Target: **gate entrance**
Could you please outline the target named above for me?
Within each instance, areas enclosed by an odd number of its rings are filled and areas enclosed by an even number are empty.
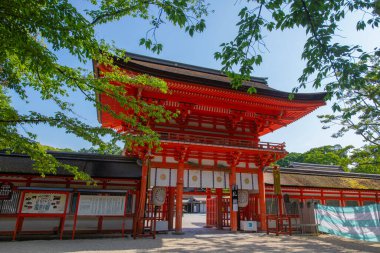
[[[155,210],[153,215],[151,210],[146,210],[145,217],[151,217],[155,215],[157,222],[157,231],[161,231],[182,230],[182,228],[199,228],[234,229],[235,232],[240,225],[240,221],[259,221],[257,200],[258,202],[259,182],[257,173],[235,172],[234,178],[227,169],[219,170],[183,169],[183,186],[179,192],[178,181],[178,169],[156,168],[153,167],[149,169],[149,185],[147,198],[148,208],[152,197],[150,192],[152,188],[158,187],[166,189],[166,200],[163,206]],[[235,187],[246,194],[245,201],[247,203],[239,208],[237,202],[232,205],[231,200],[231,191],[229,190],[231,181],[236,181]]]

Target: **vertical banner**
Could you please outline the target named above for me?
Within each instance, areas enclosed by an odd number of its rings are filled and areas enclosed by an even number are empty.
[[[224,172],[222,171],[214,171],[214,178],[213,176],[214,182],[214,188],[225,188],[225,181]]]
[[[177,170],[175,169],[170,169],[170,186],[172,187],[176,187],[177,183]]]
[[[281,188],[280,171],[280,167],[276,166],[274,166],[273,170],[273,174],[274,190],[274,194],[279,195],[281,195]]]
[[[189,170],[189,187],[198,188],[202,187],[201,186],[200,181],[201,183],[201,175],[200,170]]]
[[[253,179],[252,174],[248,173],[241,173],[241,189],[246,190],[251,190],[255,189],[253,187]]]
[[[154,168],[153,168],[150,169],[149,178],[149,186],[151,187],[158,186],[162,186],[166,187],[168,186],[175,187],[177,182],[177,170],[175,169]]]
[[[189,188],[189,170],[184,170],[183,181],[183,187],[187,188],[188,186]]]
[[[236,173],[236,185],[238,189],[242,189],[242,184],[241,173]]]
[[[232,211],[238,211],[238,189],[237,185],[233,185],[232,194]]]
[[[165,169],[157,168],[156,171],[156,181],[155,186],[169,186],[170,182],[170,171],[169,169]]]
[[[214,188],[213,179],[213,172],[211,171],[202,171],[202,188]]]

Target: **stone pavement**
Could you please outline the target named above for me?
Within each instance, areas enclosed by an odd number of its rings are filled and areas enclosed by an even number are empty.
[[[333,236],[301,236],[297,235],[291,236],[281,236],[269,235],[258,233],[231,233],[226,230],[220,231],[212,229],[202,230],[204,217],[200,216],[185,216],[184,223],[185,235],[159,234],[155,240],[148,238],[134,240],[130,237],[126,238],[110,238],[63,240],[43,240],[21,241],[12,242],[6,241],[0,242],[0,253],[33,252],[45,253],[50,252],[65,253],[72,252],[81,253],[94,252],[98,253],[141,252],[236,252],[276,252],[280,253],[293,252],[380,252],[380,243],[373,243],[344,239]]]

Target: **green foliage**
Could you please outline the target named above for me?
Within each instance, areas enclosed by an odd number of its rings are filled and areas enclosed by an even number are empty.
[[[302,153],[291,152],[285,157],[277,161],[276,164],[282,167],[287,167],[289,166],[291,162],[303,162],[302,155]]]
[[[367,173],[376,174],[380,174],[380,151],[379,146],[371,145],[367,145],[359,149],[354,149],[351,155],[351,159],[354,167],[352,170],[354,172]]]
[[[69,148],[58,148],[46,145],[39,144],[41,147],[47,151],[53,151],[68,152],[75,152],[75,151]]]
[[[145,145],[150,148],[157,146],[159,137],[148,125],[148,119],[158,122],[166,121],[175,115],[160,106],[146,103],[127,94],[124,87],[111,85],[110,81],[151,86],[167,92],[167,85],[161,80],[147,76],[127,76],[114,63],[111,54],[124,59],[124,52],[95,38],[94,26],[115,21],[127,16],[136,17],[149,21],[151,27],[139,44],[157,53],[161,52],[164,46],[156,40],[156,31],[165,22],[178,26],[191,36],[206,29],[204,17],[208,14],[208,6],[205,0],[145,1],[139,0],[110,0],[104,1],[90,0],[90,9],[81,14],[68,0],[9,0],[0,2],[0,149],[7,148],[11,151],[29,154],[35,162],[35,169],[43,173],[54,173],[60,164],[35,142],[36,136],[31,132],[19,130],[25,125],[46,124],[52,127],[65,129],[67,133],[73,134],[88,141],[100,152],[115,149],[117,142],[122,141],[128,149],[135,145]],[[327,94],[326,99],[337,99],[333,106],[335,114],[322,116],[322,120],[327,126],[337,123],[344,127],[334,136],[340,136],[352,129],[370,143],[379,146],[379,62],[380,50],[376,48],[370,52],[364,52],[360,45],[345,45],[334,42],[334,36],[338,35],[340,21],[346,18],[348,12],[362,12],[363,16],[356,24],[356,30],[377,29],[379,25],[379,1],[367,0],[350,1],[346,0],[328,1],[300,0],[262,0],[256,1],[246,0],[239,14],[238,33],[233,41],[221,44],[221,52],[215,53],[215,58],[222,62],[224,71],[232,80],[232,86],[238,88],[244,80],[249,79],[255,65],[260,65],[263,59],[261,50],[266,48],[263,34],[267,31],[292,29],[296,27],[304,28],[308,36],[301,58],[307,62],[294,93],[311,81],[314,88],[324,87]],[[87,100],[100,110],[105,111],[130,126],[136,134],[119,134],[112,130],[89,125],[77,117],[67,97],[73,92],[81,92]],[[12,107],[9,95],[11,91],[27,102],[30,89],[38,92],[42,101],[49,101],[60,109],[52,115],[45,115],[34,111],[23,115]],[[83,64],[91,60],[108,66],[113,71],[98,79],[90,71],[60,64],[56,54],[59,50],[68,52]],[[116,100],[125,111],[135,112],[133,117],[112,110],[99,104],[96,99],[97,93],[104,93]],[[78,178],[88,180],[88,176],[80,173],[73,167],[64,167]],[[318,160],[319,155],[317,151],[315,156],[309,154],[309,161]],[[339,159],[335,155],[327,159],[335,162]],[[238,74],[233,71],[235,67],[239,68]],[[248,93],[254,93],[255,89],[251,88]],[[104,137],[110,139],[106,143]]]
[[[376,145],[366,145],[361,148],[355,148],[352,146],[341,147],[339,144],[334,146],[324,146],[311,149],[304,153],[290,153],[284,158],[276,162],[276,164],[283,167],[287,167],[292,162],[311,163],[315,164],[334,165],[340,166],[346,171],[359,173],[380,174],[380,148]]]
[[[128,149],[135,145],[144,145],[150,148],[156,147],[159,141],[157,134],[148,126],[148,120],[163,122],[175,115],[160,106],[147,103],[127,94],[124,86],[113,86],[109,81],[151,86],[167,92],[166,83],[162,80],[144,75],[138,76],[128,76],[114,64],[111,54],[124,59],[124,52],[96,39],[94,29],[96,25],[118,20],[125,16],[139,17],[150,21],[152,28],[145,39],[141,41],[146,47],[158,53],[163,47],[155,41],[155,31],[165,20],[182,28],[191,35],[204,30],[205,24],[203,18],[208,12],[203,0],[149,1],[126,0],[90,1],[91,9],[82,14],[67,0],[42,0],[38,1],[20,0],[0,1],[0,136],[0,149],[7,149],[12,152],[29,154],[34,161],[34,168],[43,175],[56,173],[56,168],[61,167],[73,174],[75,179],[90,180],[89,176],[78,171],[76,167],[68,166],[60,163],[47,153],[45,148],[37,143],[35,134],[24,129],[24,125],[46,124],[52,127],[65,129],[66,133],[72,134],[90,142],[100,153],[116,149],[116,143],[122,141]],[[79,92],[98,109],[105,111],[132,128],[135,134],[120,134],[110,129],[90,125],[77,117],[68,98],[74,92]],[[27,103],[30,90],[38,92],[42,101],[48,101],[60,109],[52,115],[45,115],[34,111],[24,114],[17,111],[11,104],[9,93],[14,92]],[[82,64],[93,60],[110,68],[113,72],[105,74],[103,78],[95,78],[93,74],[85,69],[66,66],[59,63],[56,52],[67,51]],[[96,93],[104,93],[118,102],[124,110],[134,112],[134,116],[113,111],[108,107],[102,106],[96,99]],[[153,15],[151,11],[158,11],[159,15]]]
[[[303,28],[308,36],[301,57],[307,64],[298,80],[300,84],[293,89],[294,94],[311,83],[314,88],[323,87],[327,94],[325,99],[330,100],[334,98],[333,108],[334,114],[322,116],[322,122],[326,123],[325,128],[337,123],[343,126],[333,137],[340,137],[349,130],[353,130],[367,142],[376,145],[380,145],[379,128],[379,100],[380,96],[379,87],[379,64],[380,48],[375,48],[369,52],[365,52],[360,45],[347,45],[335,42],[335,37],[339,35],[339,25],[350,13],[354,13],[361,17],[356,24],[356,30],[378,29],[380,21],[379,0],[344,0],[326,1],[304,0],[261,0],[255,1],[248,0],[240,2],[243,6],[239,14],[238,32],[234,40],[221,44],[221,50],[215,53],[215,58],[221,61],[223,66],[222,70],[233,79],[232,86],[236,88],[240,86],[244,80],[249,79],[254,70],[254,66],[262,62],[263,49],[266,49],[265,42],[263,34],[276,30],[284,31],[295,28]],[[232,70],[238,68],[237,74]],[[290,99],[295,96],[291,94]]]
[[[107,150],[100,150],[96,148],[92,147],[87,149],[83,148],[78,151],[78,152],[82,153],[99,154],[117,155],[122,155],[123,149],[117,146],[116,146],[111,149]]]
[[[347,146],[343,148],[339,145],[334,146],[325,146],[317,148],[312,149],[303,154],[303,162],[308,163],[322,164],[329,165],[337,165],[342,167],[346,171],[348,171],[348,166],[350,163],[349,152],[354,146]]]
[[[333,108],[337,113],[333,115],[323,115],[319,116],[325,124],[324,128],[328,128],[333,125],[342,125],[338,132],[333,135],[333,137],[341,137],[347,132],[351,130],[357,134],[362,136],[365,141],[370,144],[380,146],[380,63],[380,57],[376,56],[371,57],[369,56],[357,63],[357,68],[362,68],[363,63],[367,67],[361,74],[359,69],[354,81],[356,84],[351,86],[350,89],[342,90],[342,97],[338,99],[338,102],[334,104]]]
[[[349,152],[354,146],[347,146],[343,148],[339,145],[334,146],[324,146],[316,148],[311,149],[304,153],[291,153],[286,157],[278,161],[277,164],[281,166],[289,166],[290,162],[312,163],[314,164],[333,165],[341,166],[344,170],[348,171],[348,166],[352,163],[349,156]]]

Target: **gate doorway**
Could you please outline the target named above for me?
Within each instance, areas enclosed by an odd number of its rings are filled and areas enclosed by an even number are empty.
[[[194,195],[184,195],[183,200],[183,211],[182,224],[184,232],[199,233],[207,233],[209,229],[206,225],[207,225],[206,218],[206,196],[201,194]]]

